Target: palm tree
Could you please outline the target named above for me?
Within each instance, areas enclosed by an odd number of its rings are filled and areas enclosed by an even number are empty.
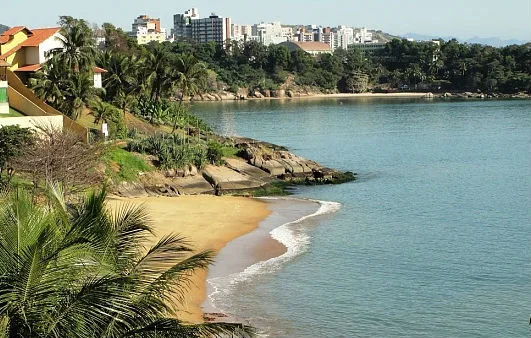
[[[127,96],[135,94],[139,92],[141,85],[138,75],[140,66],[139,58],[135,56],[126,56],[122,54],[110,54],[106,64],[104,66],[107,71],[104,76],[103,84],[106,91],[106,96],[110,101],[121,95],[125,95]]]
[[[61,85],[64,80],[63,76],[56,70],[60,67],[52,59],[45,63],[44,63],[41,69],[35,73],[34,77],[30,78],[29,83],[31,88],[38,97],[55,107],[57,107],[59,102],[62,100],[63,96]]]
[[[149,97],[153,100],[158,101],[162,96],[170,91],[173,86],[172,72],[169,66],[170,56],[162,44],[156,43],[150,45],[149,53],[148,53],[143,61],[143,68],[146,72],[142,77],[146,79],[145,82],[149,91]]]
[[[144,246],[152,231],[145,209],[125,206],[112,215],[105,208],[105,191],[94,193],[77,206],[67,206],[57,189],[51,189],[41,204],[35,203],[28,194],[19,191],[10,196],[0,206],[0,336],[11,338],[94,337],[114,338],[125,337],[208,337],[229,335],[246,336],[252,335],[252,329],[239,324],[215,323],[188,326],[176,319],[174,313],[193,271],[206,268],[211,261],[211,252],[194,253],[183,239],[175,235],[167,235],[147,251]]]
[[[178,113],[181,109],[184,98],[199,93],[204,88],[208,73],[205,65],[192,55],[190,54],[181,54],[176,60],[174,66],[176,73],[176,78],[178,85],[178,87],[181,92],[179,103]],[[176,130],[178,118],[174,116],[174,125],[173,123],[172,134]]]
[[[63,92],[65,98],[62,103],[61,110],[68,116],[75,120],[90,101],[96,99],[97,95],[97,91],[93,86],[92,76],[88,74],[78,73],[74,73],[67,79],[67,85]]]
[[[185,97],[197,94],[203,90],[208,75],[206,66],[191,54],[182,54],[177,59],[174,65],[176,72],[176,79],[178,82],[178,87],[181,92],[180,102],[182,102]]]
[[[109,120],[113,113],[113,109],[116,109],[111,105],[110,104],[103,102],[99,97],[94,100],[92,100],[89,104],[90,107],[94,116],[94,122],[95,124],[99,124],[100,122],[104,122]]]
[[[49,52],[65,70],[67,69],[73,71],[91,73],[96,53],[95,43],[92,32],[85,20],[72,18],[64,15],[60,20],[61,30],[61,36],[59,39],[63,48],[54,49]]]

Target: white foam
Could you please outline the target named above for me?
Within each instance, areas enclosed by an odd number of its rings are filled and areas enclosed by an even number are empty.
[[[230,297],[223,297],[229,295],[231,287],[238,283],[242,282],[261,274],[271,273],[278,270],[287,262],[293,259],[306,251],[310,243],[310,236],[301,229],[294,229],[293,226],[313,217],[337,212],[341,208],[341,204],[336,202],[311,200],[305,200],[319,203],[320,205],[317,211],[291,222],[286,223],[274,229],[270,233],[271,237],[284,245],[288,250],[280,256],[256,263],[248,267],[242,272],[223,277],[212,278],[208,280],[214,291],[209,295],[210,303],[215,307],[222,311],[215,301],[222,297],[226,306],[231,307],[226,301],[230,301]],[[277,199],[294,200],[289,198],[276,198],[266,197],[262,199]]]

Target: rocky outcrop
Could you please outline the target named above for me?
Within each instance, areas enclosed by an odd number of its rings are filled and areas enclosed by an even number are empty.
[[[281,147],[276,146],[255,140],[245,139],[245,141],[241,140],[237,145],[241,150],[242,156],[247,160],[249,164],[266,172],[271,176],[289,182],[324,183],[338,183],[353,180],[355,175],[349,172],[342,172],[325,167],[314,161],[306,159],[289,152]]]
[[[189,166],[183,169],[151,172],[142,176],[141,181],[136,183],[123,183],[115,187],[115,194],[124,197],[144,197],[153,195],[172,196],[207,194],[244,194],[264,188],[275,182],[282,182],[313,184],[332,184],[355,180],[355,174],[348,172],[343,172],[325,167],[314,161],[303,158],[288,151],[284,147],[247,138],[226,139],[231,142],[240,149],[241,158],[223,158],[225,164],[221,166],[207,165],[200,172],[195,166]]]

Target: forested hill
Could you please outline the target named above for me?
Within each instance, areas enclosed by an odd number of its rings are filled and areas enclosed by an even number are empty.
[[[8,26],[1,24],[0,25],[0,34],[8,30],[9,28]]]
[[[329,93],[348,92],[411,90],[436,91],[479,91],[491,93],[531,92],[531,44],[510,46],[498,48],[476,44],[460,43],[456,40],[429,42],[414,42],[393,38],[384,49],[369,52],[360,50],[354,46],[347,51],[340,49],[329,55],[325,53],[315,58],[302,51],[289,52],[286,48],[278,45],[265,46],[253,41],[245,43],[231,42],[230,47],[225,49],[213,43],[200,44],[188,41],[167,42],[162,44],[155,43],[145,46],[139,46],[114,26],[107,24],[105,28],[107,47],[98,65],[110,71],[104,77],[113,78],[113,63],[124,62],[122,66],[132,71],[138,68],[145,58],[158,57],[166,68],[171,68],[172,59],[181,54],[191,54],[209,68],[209,77],[204,90],[211,92],[222,90],[241,92],[243,88],[249,92],[281,89]],[[161,70],[161,79],[165,73]]]

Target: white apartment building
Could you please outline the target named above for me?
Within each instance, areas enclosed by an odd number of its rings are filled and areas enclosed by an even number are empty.
[[[367,28],[357,28],[359,29],[355,29],[354,42],[355,43],[359,43],[363,44],[368,43],[373,43],[373,37],[371,32],[369,32]],[[377,41],[374,42],[377,43]]]
[[[231,39],[233,40],[246,42],[252,40],[252,25],[232,24],[231,27]]]
[[[231,37],[231,19],[229,18],[220,17],[213,13],[207,18],[200,18],[198,8],[192,8],[184,13],[174,15],[174,27],[172,30],[173,39],[190,39],[200,43],[204,43],[212,41],[222,45]]]
[[[166,30],[160,27],[160,19],[151,18],[146,15],[141,15],[135,19],[132,25],[132,32],[129,34],[136,39],[138,44],[146,44],[153,41],[162,42],[166,40]]]
[[[267,23],[261,22],[263,23],[252,25],[252,36],[257,37],[256,40],[260,42],[265,45],[277,44],[285,41],[292,40],[293,36],[293,30],[289,27],[283,27],[279,22],[275,22]]]

